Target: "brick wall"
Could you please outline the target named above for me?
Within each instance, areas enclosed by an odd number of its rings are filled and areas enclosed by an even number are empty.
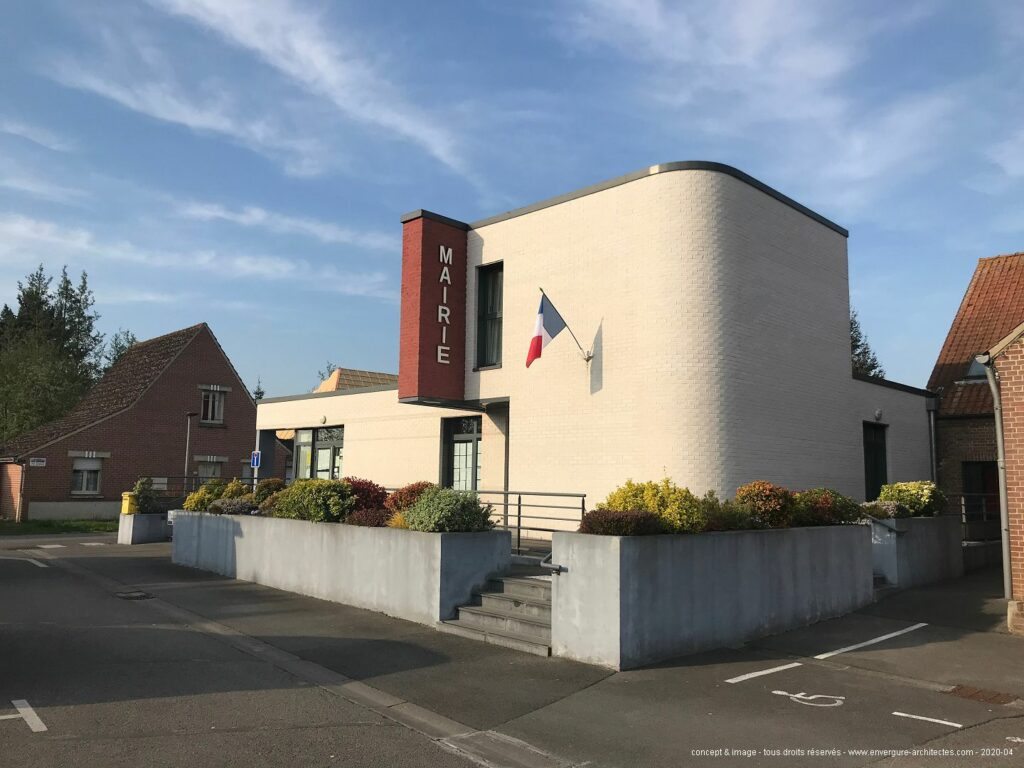
[[[938,484],[941,489],[950,499],[963,493],[962,463],[969,461],[997,461],[997,453],[994,416],[989,416],[965,418],[938,418],[936,424],[936,451],[938,467]],[[971,386],[983,386],[987,388],[989,384],[985,382]]]
[[[1020,339],[1005,350],[995,361],[1000,381],[1000,390],[1003,407],[1003,422],[1006,458],[1006,471],[1010,536],[1010,553],[1013,597],[1019,601],[1024,601],[1024,339]],[[1018,629],[1024,632],[1024,623],[1020,619]]]
[[[221,353],[213,336],[205,328],[190,343],[136,405],[128,410],[29,455],[46,458],[46,467],[26,467],[24,499],[27,517],[31,517],[31,502],[69,502],[85,499],[71,494],[73,460],[68,451],[110,452],[111,456],[103,459],[100,494],[86,497],[91,501],[118,501],[123,491],[130,490],[140,476],[181,477],[185,468],[186,412],[201,411],[201,385],[218,384],[232,388],[225,396],[223,426],[200,426],[198,417],[193,417],[188,460],[190,475],[197,470],[193,455],[226,456],[229,460],[222,465],[222,474],[227,478],[241,476],[255,442],[255,407],[245,388]]]

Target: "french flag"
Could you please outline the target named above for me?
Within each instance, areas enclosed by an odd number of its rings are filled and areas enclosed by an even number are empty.
[[[525,365],[529,367],[533,361],[541,357],[543,349],[567,326],[564,321],[549,299],[543,293],[536,320],[534,335],[531,341]]]

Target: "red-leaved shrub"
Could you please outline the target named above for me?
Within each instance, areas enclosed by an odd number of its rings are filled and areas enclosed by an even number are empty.
[[[364,510],[375,510],[384,507],[387,497],[387,493],[383,487],[373,481],[352,477],[347,477],[343,479],[351,486],[352,494],[355,500],[353,511]]]
[[[419,481],[407,485],[398,489],[389,495],[384,503],[385,507],[393,512],[401,512],[410,508],[419,498],[425,490],[435,485],[427,481]]]
[[[596,509],[583,515],[579,529],[580,533],[621,536],[648,535],[667,533],[668,531],[661,517],[652,512],[644,510],[624,510]]]
[[[735,503],[749,507],[755,527],[774,528],[787,528],[791,525],[794,509],[793,495],[785,488],[764,480],[757,480],[739,487],[736,492]]]
[[[382,508],[376,509],[358,509],[349,514],[344,523],[352,525],[368,527],[385,527],[394,513],[390,510]]]

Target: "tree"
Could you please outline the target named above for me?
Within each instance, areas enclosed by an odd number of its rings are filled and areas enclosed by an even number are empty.
[[[258,402],[265,397],[265,391],[262,386],[261,380],[258,376],[257,384],[253,391],[253,396],[254,400]]]
[[[882,379],[885,375],[885,371],[871,347],[860,325],[857,311],[851,308],[850,317],[850,334],[852,367],[854,373]]]
[[[318,370],[319,381],[322,382],[329,378],[334,371],[339,367],[328,359],[324,369]]]
[[[98,314],[93,309],[94,299],[86,273],[82,272],[77,285],[72,282],[65,267],[61,272],[56,288],[52,288],[53,280],[41,265],[23,281],[19,281],[16,310],[4,304],[0,312],[0,443],[63,415],[93,386],[109,364],[136,340],[130,331],[118,331],[109,348],[104,345],[104,335],[97,330]]]
[[[117,362],[128,348],[137,343],[137,339],[132,331],[124,329],[119,329],[112,337],[105,354],[106,369],[108,369]]]

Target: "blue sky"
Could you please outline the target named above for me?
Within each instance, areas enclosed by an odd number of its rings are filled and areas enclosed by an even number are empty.
[[[163,0],[83,3],[37,0],[4,6],[0,34],[0,302],[13,302],[17,280],[39,264],[88,271],[107,334],[126,326],[142,339],[206,320],[250,386],[260,376],[269,396],[307,391],[327,358],[350,367],[396,371],[401,212],[421,207],[470,221],[660,162],[703,158],[733,164],[850,229],[851,296],[890,378],[923,386],[978,257],[1024,250],[1024,5],[1010,2],[875,2],[579,0],[352,3],[298,0]]]

